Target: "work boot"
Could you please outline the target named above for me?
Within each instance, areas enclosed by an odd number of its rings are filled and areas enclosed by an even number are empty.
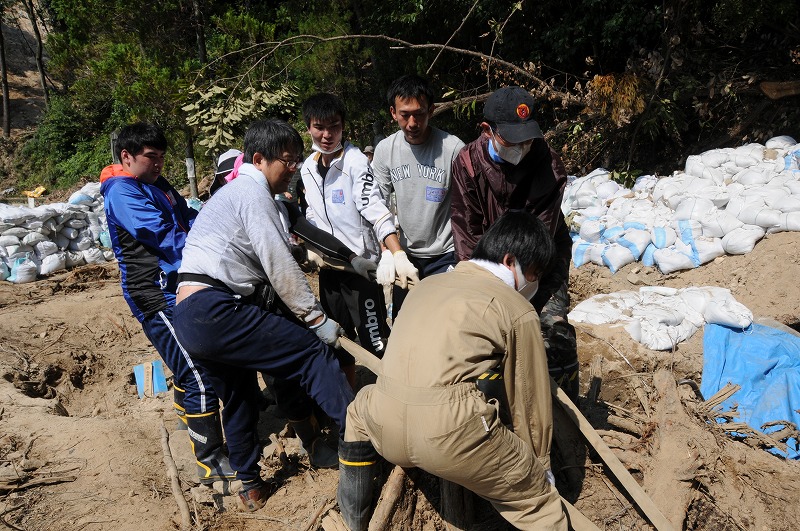
[[[339,482],[337,492],[337,502],[342,516],[351,531],[363,531],[367,530],[372,511],[373,485],[374,478],[378,471],[378,455],[370,441],[345,442],[340,440],[338,453],[339,459]]]
[[[202,484],[211,485],[215,481],[230,481],[236,479],[236,472],[231,468],[228,458],[223,449],[223,435],[218,411],[201,414],[185,414],[188,430],[197,465],[198,476]]]
[[[242,481],[242,486],[238,494],[239,499],[242,509],[249,512],[253,512],[263,507],[271,493],[270,486],[259,478],[255,480]]]
[[[176,430],[187,430],[187,422],[185,416],[184,400],[185,398],[185,390],[181,389],[177,385],[173,385],[173,407],[179,419]]]
[[[329,447],[322,438],[320,429],[315,417],[312,415],[305,419],[300,421],[289,421],[288,425],[293,428],[297,436],[301,441],[303,447],[309,455],[309,460],[312,467],[319,468],[336,468],[338,464],[338,456],[335,450]]]

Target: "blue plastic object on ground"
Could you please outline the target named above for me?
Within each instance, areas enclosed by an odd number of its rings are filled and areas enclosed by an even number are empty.
[[[161,393],[165,393],[168,389],[162,360],[156,360],[154,361],[136,365],[133,369],[139,398],[155,396]]]
[[[766,422],[789,421],[800,427],[800,370],[800,338],[778,329],[756,324],[744,331],[713,324],[707,324],[704,331],[704,364],[701,391],[706,400],[711,397],[729,382],[740,385],[741,389],[720,405],[722,411],[730,411],[736,404],[739,416],[735,421],[741,421],[760,431]],[[785,453],[773,448],[769,450],[773,453],[792,459],[800,459],[800,441],[791,437],[787,441],[788,449]],[[769,433],[780,430],[782,425],[761,430]]]

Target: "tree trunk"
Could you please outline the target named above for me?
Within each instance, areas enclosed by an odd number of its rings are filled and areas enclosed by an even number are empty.
[[[36,40],[36,48],[35,59],[43,92],[44,100],[46,108],[49,108],[49,97],[46,80],[46,75],[43,60],[43,44],[41,34],[38,25],[38,19],[36,15],[33,0],[25,0],[23,3],[32,25],[32,29]]]
[[[197,44],[198,59],[201,65],[205,65],[207,62],[207,53],[204,32],[204,20],[202,10],[200,4],[201,0],[192,0],[193,13]]]
[[[7,73],[7,67],[4,36],[0,30],[0,84],[2,87],[2,106],[3,116],[2,120],[3,136],[7,138],[10,136],[10,100]]]

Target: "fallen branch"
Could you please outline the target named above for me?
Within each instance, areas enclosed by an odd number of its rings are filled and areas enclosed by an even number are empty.
[[[318,508],[311,517],[307,525],[305,526],[303,531],[311,531],[315,528],[317,521],[335,505],[335,496],[333,497],[328,497]]]
[[[169,435],[162,421],[161,428],[161,442],[163,454],[163,459],[166,469],[168,478],[170,479],[172,493],[178,506],[181,517],[181,530],[190,530],[192,526],[191,521],[191,517],[188,505],[183,495],[179,480],[178,473],[169,445]]]
[[[51,476],[53,477],[31,479],[22,482],[14,481],[4,481],[0,482],[0,493],[15,492],[43,485],[48,485],[75,481],[78,476]]]
[[[283,445],[279,440],[276,434],[269,434],[269,438],[275,446],[275,450],[280,460],[283,467],[287,468],[291,466],[291,464],[288,458],[287,454]]]
[[[395,466],[388,478],[380,500],[369,523],[368,531],[383,531],[388,528],[392,516],[398,502],[402,497],[403,489],[406,475],[404,470],[399,466]]]

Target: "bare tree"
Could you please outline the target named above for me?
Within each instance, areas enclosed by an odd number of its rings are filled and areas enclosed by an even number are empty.
[[[0,27],[0,84],[2,87],[2,107],[3,111],[2,124],[4,137],[8,138],[10,135],[10,101],[6,59],[5,42],[3,34]],[[3,11],[0,14],[4,15],[5,7],[4,3],[0,5]],[[0,16],[1,21],[4,17]]]
[[[32,0],[23,0],[23,4],[32,25],[32,29],[36,40],[36,44],[35,59],[39,75],[46,107],[49,107],[49,95],[46,80],[46,76],[43,59],[43,43],[41,34],[39,30],[35,7]]]

